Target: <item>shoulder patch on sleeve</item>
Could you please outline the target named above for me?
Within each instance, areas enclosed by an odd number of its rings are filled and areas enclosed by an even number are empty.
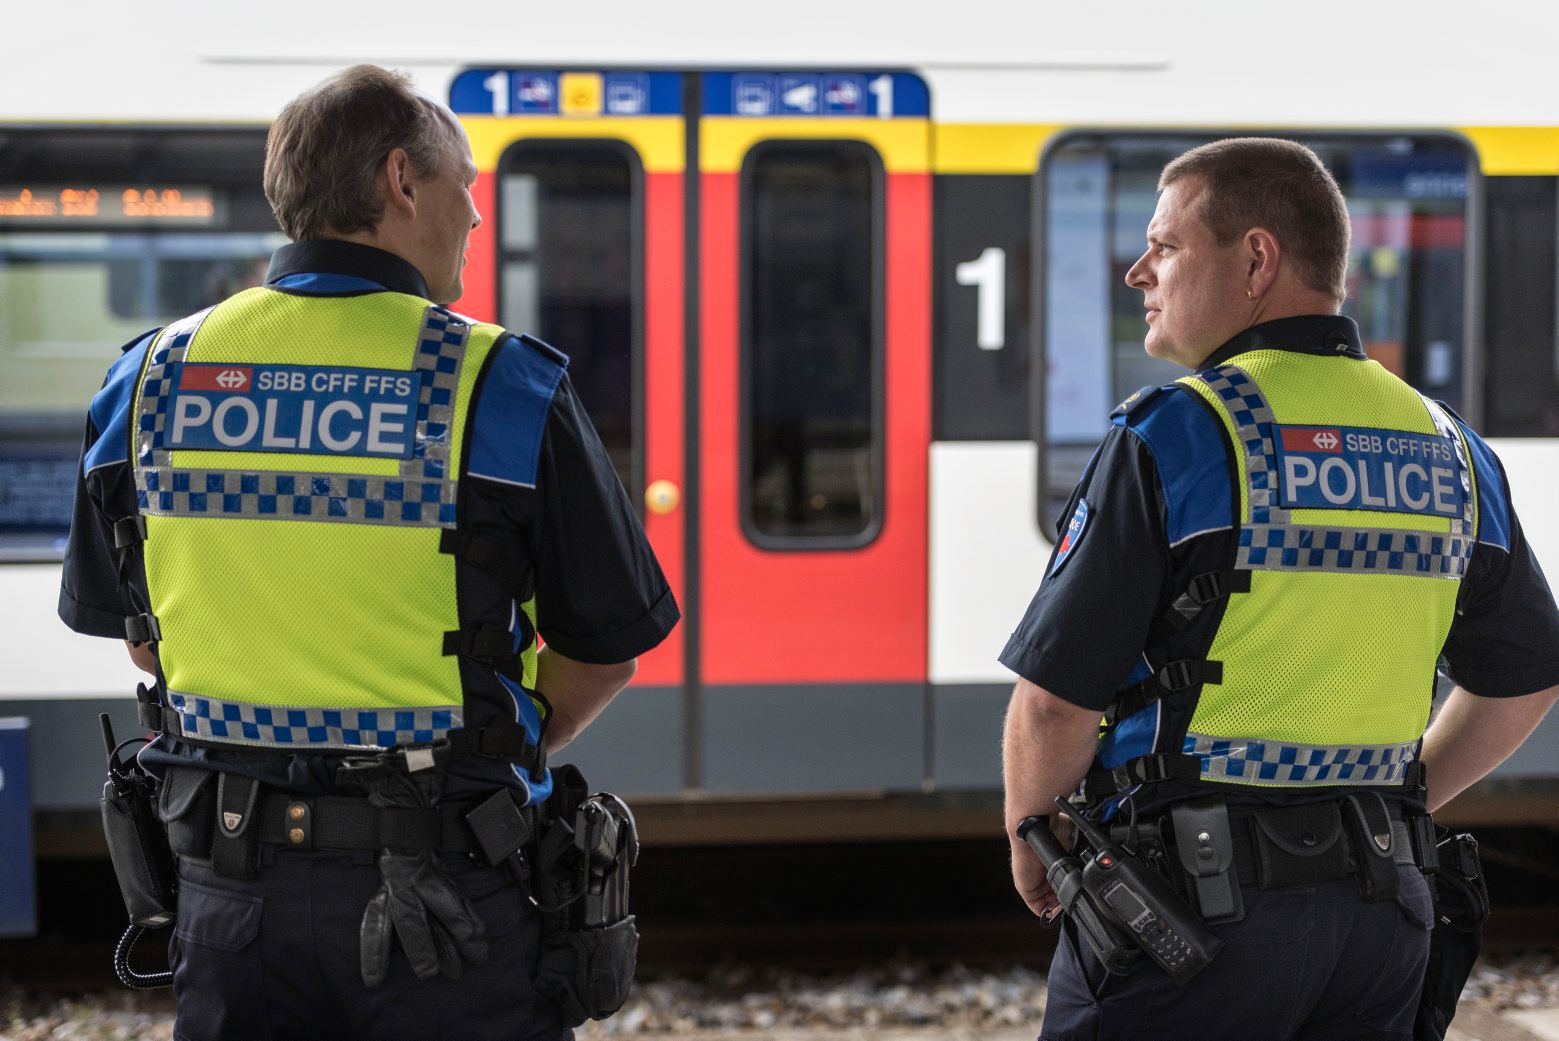
[[[1160,386],[1150,385],[1139,388],[1117,405],[1111,414],[1112,421],[1128,416],[1171,388]]]
[[[1077,507],[1068,523],[1055,552],[1055,557],[1049,572],[1050,577],[1058,573],[1080,541],[1086,529],[1092,508],[1086,499],[1079,498]]]

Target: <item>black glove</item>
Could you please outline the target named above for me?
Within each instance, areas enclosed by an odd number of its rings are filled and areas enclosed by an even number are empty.
[[[477,965],[487,961],[488,946],[482,921],[443,868],[435,852],[384,849],[378,858],[383,884],[367,906],[361,926],[360,949],[362,979],[369,988],[380,985],[388,975],[392,933],[398,937],[417,977],[426,980],[438,974],[453,979],[463,974],[463,959]],[[370,803],[379,808],[434,808],[442,788],[442,771],[434,768],[408,774],[399,763],[385,759],[368,766],[343,768],[343,782],[365,791]]]

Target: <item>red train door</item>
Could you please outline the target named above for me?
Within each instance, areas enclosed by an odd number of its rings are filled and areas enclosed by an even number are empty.
[[[469,135],[479,173],[473,193],[485,221],[471,236],[461,311],[549,341],[570,356],[570,379],[593,419],[676,595],[685,600],[684,284],[684,166],[686,130],[680,73],[572,72],[485,69],[464,71],[451,86],[451,102]],[[565,757],[624,792],[676,791],[684,786],[684,669],[686,621],[665,642],[640,658],[634,685]]]
[[[931,231],[929,98],[921,80],[906,74],[561,72],[485,69],[462,72],[450,88],[480,171],[475,194],[487,222],[473,235],[462,310],[550,340],[571,356],[570,375],[603,436],[685,612],[669,641],[642,658],[636,682],[566,754],[620,791],[918,788],[926,769],[927,567]]]
[[[931,205],[929,100],[924,84],[912,75],[706,73],[702,76],[699,136],[699,323],[697,424],[701,454],[698,523],[702,786],[717,790],[916,788],[924,776],[927,639],[927,479],[929,427]]]

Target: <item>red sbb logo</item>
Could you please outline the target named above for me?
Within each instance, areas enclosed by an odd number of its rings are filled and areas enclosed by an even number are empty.
[[[1339,430],[1335,428],[1283,428],[1281,432],[1282,436],[1283,448],[1288,451],[1338,453],[1342,452],[1342,441]]]
[[[180,390],[201,390],[231,393],[247,393],[253,386],[253,369],[249,366],[213,365],[185,365],[180,382]]]

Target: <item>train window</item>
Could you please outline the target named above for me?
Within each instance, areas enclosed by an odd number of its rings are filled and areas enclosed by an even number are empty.
[[[120,344],[262,281],[270,253],[287,239],[279,233],[260,187],[265,131],[112,131],[0,130],[0,560],[58,560],[68,531],[85,412]]]
[[[742,515],[749,539],[772,548],[846,548],[870,542],[883,521],[882,168],[878,153],[861,142],[770,142],[752,150],[743,166],[742,291],[743,375]]]
[[[1140,386],[1171,381],[1185,374],[1182,368],[1144,355],[1141,293],[1125,285],[1123,277],[1145,248],[1145,232],[1157,202],[1156,182],[1164,164],[1182,152],[1212,139],[1207,136],[1072,134],[1050,149],[1040,172],[1044,222],[1043,339],[1046,356],[1042,525],[1057,516],[1105,429],[1113,406]],[[1344,313],[1358,321],[1369,355],[1429,395],[1461,408],[1467,299],[1468,183],[1475,166],[1464,143],[1446,136],[1295,135],[1327,163],[1347,198],[1353,231]]]
[[[1486,357],[1483,382],[1484,434],[1500,437],[1559,437],[1559,345],[1556,341],[1556,222],[1559,212],[1555,178],[1548,176],[1496,176],[1484,180],[1486,265],[1483,282]]]
[[[499,237],[502,256],[499,298],[500,323],[517,332],[526,332],[558,347],[570,356],[569,376],[592,418],[619,477],[636,503],[642,486],[642,333],[642,171],[637,155],[624,144],[610,141],[528,140],[511,147],[500,164]]]

